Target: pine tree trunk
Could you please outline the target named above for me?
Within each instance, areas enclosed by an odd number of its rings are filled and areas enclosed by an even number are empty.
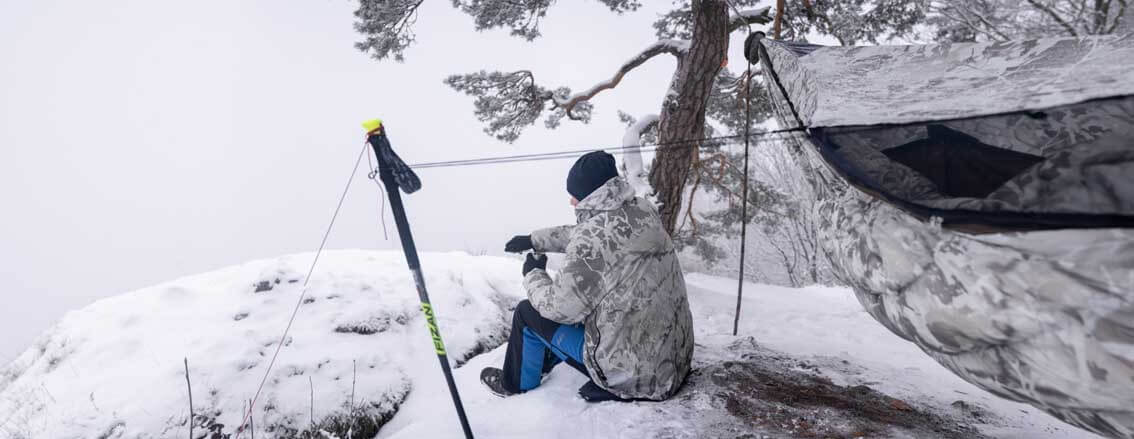
[[[658,150],[649,175],[649,180],[656,193],[664,226],[671,235],[675,232],[675,225],[682,208],[683,189],[699,145],[695,140],[703,137],[707,101],[713,84],[717,77],[727,56],[728,40],[728,4],[723,0],[692,0],[693,34],[689,51],[680,58],[660,115],[658,142],[665,145]]]

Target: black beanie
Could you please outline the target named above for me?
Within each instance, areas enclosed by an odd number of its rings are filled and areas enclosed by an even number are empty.
[[[617,177],[617,173],[614,156],[603,151],[594,151],[580,157],[569,171],[567,179],[567,191],[577,200],[581,201],[612,178]]]

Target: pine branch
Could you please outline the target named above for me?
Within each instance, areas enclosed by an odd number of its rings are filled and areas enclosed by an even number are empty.
[[[516,141],[523,128],[533,124],[547,109],[548,102],[552,102],[552,113],[545,122],[546,127],[555,128],[567,112],[555,105],[554,100],[565,100],[571,91],[564,87],[552,90],[537,85],[531,71],[522,70],[513,72],[491,72],[483,71],[470,74],[449,76],[445,81],[451,88],[474,97],[475,114],[480,121],[489,123],[484,132],[506,142]],[[582,102],[575,105],[575,120],[589,121],[591,109],[590,103]]]
[[[729,33],[733,32],[743,27],[746,27],[752,24],[766,24],[772,20],[769,14],[771,7],[763,7],[763,8],[739,11],[737,14],[731,16],[729,22]]]
[[[355,30],[366,37],[364,41],[355,43],[355,47],[362,52],[369,53],[375,60],[382,60],[392,55],[396,61],[404,61],[404,50],[415,42],[415,36],[412,30],[412,25],[416,22],[417,12],[424,0],[400,0],[388,1],[362,0],[353,15],[359,20],[354,23]]]
[[[680,40],[659,40],[622,65],[610,79],[599,83],[587,90],[565,98],[552,97],[555,104],[566,111],[567,117],[573,120],[580,120],[573,112],[574,108],[581,102],[588,101],[603,91],[617,87],[626,74],[658,55],[667,53],[679,58],[689,49],[689,42]]]

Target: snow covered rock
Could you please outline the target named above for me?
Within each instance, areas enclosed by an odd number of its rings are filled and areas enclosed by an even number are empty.
[[[0,371],[0,438],[111,438],[180,437],[188,432],[189,408],[183,359],[187,358],[193,393],[195,434],[200,437],[210,430],[231,434],[240,424],[300,296],[312,253],[259,261],[178,280],[99,301],[67,315],[12,363]],[[262,437],[290,436],[331,423],[355,422],[354,429],[373,431],[390,417],[423,380],[443,380],[421,312],[416,290],[401,253],[360,251],[325,251],[310,281],[297,316],[253,413],[254,427]],[[422,254],[426,280],[452,364],[458,365],[505,342],[512,307],[523,297],[519,264],[512,259],[451,254]],[[349,421],[351,412],[365,422]]]

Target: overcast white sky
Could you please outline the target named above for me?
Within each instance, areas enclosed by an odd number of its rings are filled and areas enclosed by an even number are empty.
[[[408,162],[618,145],[623,128],[616,118],[619,109],[635,114],[656,112],[675,63],[662,57],[633,72],[617,90],[599,96],[594,124],[567,124],[554,132],[535,125],[514,145],[505,145],[484,134],[472,114],[472,100],[441,84],[446,75],[483,69],[532,69],[543,84],[581,89],[610,76],[617,65],[655,39],[650,24],[661,10],[648,8],[626,16],[613,15],[597,1],[559,2],[542,24],[544,37],[531,44],[502,32],[474,33],[471,19],[444,2],[425,2],[417,26],[418,43],[407,52],[407,63],[375,62],[351,46],[359,38],[352,29],[354,1],[192,1],[121,0],[112,2],[41,0],[0,3],[0,202],[4,208],[0,220],[0,365],[15,356],[64,313],[103,297],[254,259],[315,250],[363,140],[359,121],[375,116],[386,120],[394,146]],[[573,220],[563,183],[570,160],[420,171],[425,189],[406,200],[419,245],[424,250],[498,253],[509,236]],[[397,240],[383,241],[379,227],[377,188],[363,178],[356,180],[330,242],[330,248],[395,248]],[[733,68],[743,68],[738,44],[733,44]],[[670,2],[649,2],[663,9]]]

